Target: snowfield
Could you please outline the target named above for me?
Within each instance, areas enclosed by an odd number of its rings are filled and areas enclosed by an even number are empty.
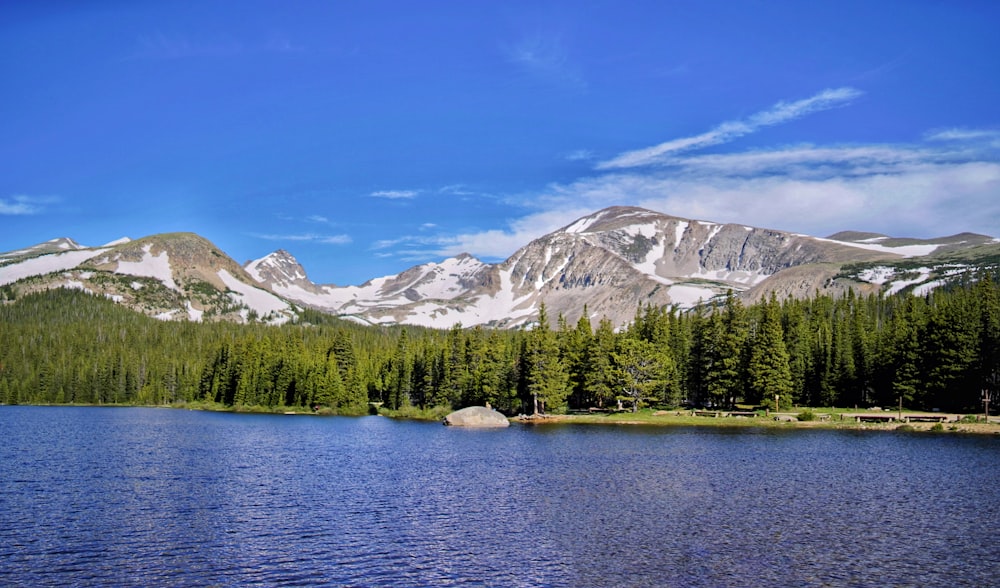
[[[277,325],[289,321],[289,314],[292,310],[289,304],[277,296],[265,290],[246,284],[233,276],[225,269],[219,270],[217,274],[228,289],[233,291],[229,294],[232,300],[239,304],[245,304],[249,309],[254,311],[261,317],[273,313],[282,315],[274,321]],[[243,317],[245,321],[247,317],[244,313]]]
[[[874,251],[896,254],[907,258],[928,255],[936,250],[941,246],[933,244],[914,245],[895,247],[886,246],[875,242],[875,239],[862,242],[840,241],[816,238],[820,241],[835,243],[847,246]]]
[[[0,267],[0,285],[6,285],[27,277],[47,274],[53,272],[69,270],[86,261],[106,251],[106,249],[94,249],[92,250],[79,250],[62,253],[44,255],[16,263]]]
[[[674,285],[669,288],[669,294],[672,301],[682,308],[693,308],[700,302],[706,302],[715,296],[715,292],[708,288],[686,285]]]
[[[148,244],[143,247],[144,255],[142,260],[137,262],[131,262],[118,260],[115,273],[141,277],[150,277],[160,281],[169,288],[176,291],[182,291],[174,281],[171,266],[167,252],[163,251],[158,255],[153,255],[151,251],[152,245]]]

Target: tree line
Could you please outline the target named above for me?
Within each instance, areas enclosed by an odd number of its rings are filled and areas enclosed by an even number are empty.
[[[278,327],[254,324],[163,322],[131,312],[102,297],[61,289],[31,294],[0,305],[0,403],[163,404],[206,402],[239,407],[306,407],[338,414],[365,414],[374,405],[393,410],[489,404],[507,414],[591,409],[696,406],[889,406],[967,412],[978,410],[983,389],[996,392],[1000,379],[1000,291],[992,274],[979,279],[936,289],[927,295],[817,296],[804,300],[771,298],[748,306],[732,295],[687,312],[651,306],[640,308],[629,326],[618,330],[605,318],[593,325],[586,309],[574,324],[542,307],[538,322],[528,329],[505,331],[457,325],[447,330],[363,326],[311,311],[301,311],[298,322]]]

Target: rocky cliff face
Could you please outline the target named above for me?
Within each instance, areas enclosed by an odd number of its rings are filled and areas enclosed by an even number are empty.
[[[294,315],[292,305],[259,286],[238,264],[207,240],[191,232],[157,235],[98,248],[79,247],[58,253],[44,253],[0,268],[0,284],[19,280],[20,291],[25,292],[54,287],[74,288],[100,294],[142,313],[165,320],[260,320],[277,323],[287,321]]]
[[[308,307],[370,324],[409,324],[439,327],[486,325],[509,329],[532,324],[543,302],[553,318],[560,314],[573,323],[586,311],[593,321],[606,317],[619,327],[630,321],[638,308],[648,304],[686,309],[732,291],[748,302],[775,294],[780,298],[810,296],[818,292],[839,295],[853,288],[856,293],[912,291],[918,294],[1000,259],[1000,241],[983,235],[963,234],[931,240],[900,239],[870,233],[844,232],[825,239],[762,228],[685,219],[634,207],[612,207],[595,213],[527,244],[502,263],[487,264],[469,255],[419,265],[395,275],[373,279],[359,286],[316,285],[290,253],[282,249],[241,267],[207,240],[190,233],[166,234],[89,249],[64,238],[0,255],[0,286],[16,282],[21,292],[50,287],[73,287],[99,293],[146,314],[172,320],[261,320],[277,323],[294,318],[296,306]]]
[[[822,239],[775,230],[679,218],[635,207],[612,207],[588,216],[524,246],[503,263],[488,265],[465,255],[436,264],[419,265],[400,274],[371,281],[359,287],[324,286],[315,292],[306,284],[269,283],[275,292],[306,305],[373,323],[403,323],[442,327],[483,324],[504,328],[531,324],[543,302],[553,316],[561,314],[573,322],[586,310],[593,319],[606,317],[619,326],[628,322],[642,304],[673,305],[684,309],[732,291],[750,300],[771,294],[801,296],[821,291],[842,292],[851,286],[863,291],[877,289],[856,281],[835,278],[842,263],[890,261],[935,250],[939,245],[906,241],[886,244],[883,236],[850,233],[851,240]]]
[[[260,259],[247,262],[244,267],[247,273],[257,282],[266,286],[271,289],[281,289],[298,288],[308,292],[318,293],[322,290],[308,278],[305,270],[291,254],[283,249],[280,249]]]

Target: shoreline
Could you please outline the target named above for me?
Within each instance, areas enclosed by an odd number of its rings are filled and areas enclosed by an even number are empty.
[[[717,417],[693,416],[687,411],[659,411],[659,413],[634,413],[543,415],[536,417],[524,415],[509,418],[511,422],[531,426],[564,425],[568,424],[608,426],[618,425],[637,426],[663,426],[744,428],[845,430],[858,431],[890,431],[946,434],[950,433],[1000,436],[1000,422],[993,420],[989,422],[974,422],[956,421],[941,423],[941,427],[936,427],[936,422],[857,422],[853,420],[843,420],[836,418],[842,413],[820,413],[832,415],[826,420],[817,419],[808,421],[790,420],[777,420],[773,417],[762,416],[752,417]]]
[[[815,420],[800,421],[789,417],[792,413],[778,413],[782,419],[771,416],[695,416],[689,411],[652,411],[645,409],[636,413],[626,412],[582,414],[564,414],[522,415],[507,417],[511,423],[530,426],[574,425],[745,428],[761,428],[790,430],[801,429],[906,432],[948,434],[1000,435],[1000,420],[993,416],[989,422],[954,421],[941,423],[941,428],[934,422],[904,422],[885,420],[881,422],[858,422],[837,417],[859,413],[826,410],[818,412]],[[237,414],[260,414],[327,417],[332,416],[357,417],[371,415],[365,414],[337,414],[285,407],[270,408],[257,406],[229,407],[221,405],[195,403],[147,405],[139,404],[75,404],[4,404],[0,406],[125,408],[148,408],[194,410],[208,412],[227,412]],[[379,414],[393,419],[432,422],[441,420],[429,414],[426,419],[415,415],[393,415]],[[903,413],[903,417],[927,414],[921,413]],[[886,412],[873,414],[890,415]],[[948,415],[961,417],[967,415]]]

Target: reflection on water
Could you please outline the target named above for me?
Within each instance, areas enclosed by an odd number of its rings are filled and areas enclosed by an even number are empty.
[[[986,586],[994,583],[1000,549],[991,532],[1000,517],[1000,480],[995,467],[1000,438],[945,435],[747,429],[556,426],[475,431],[373,417],[355,419],[222,414],[150,409],[0,407],[4,443],[0,447],[0,577],[4,585],[263,585],[420,586],[458,584],[513,586]]]

